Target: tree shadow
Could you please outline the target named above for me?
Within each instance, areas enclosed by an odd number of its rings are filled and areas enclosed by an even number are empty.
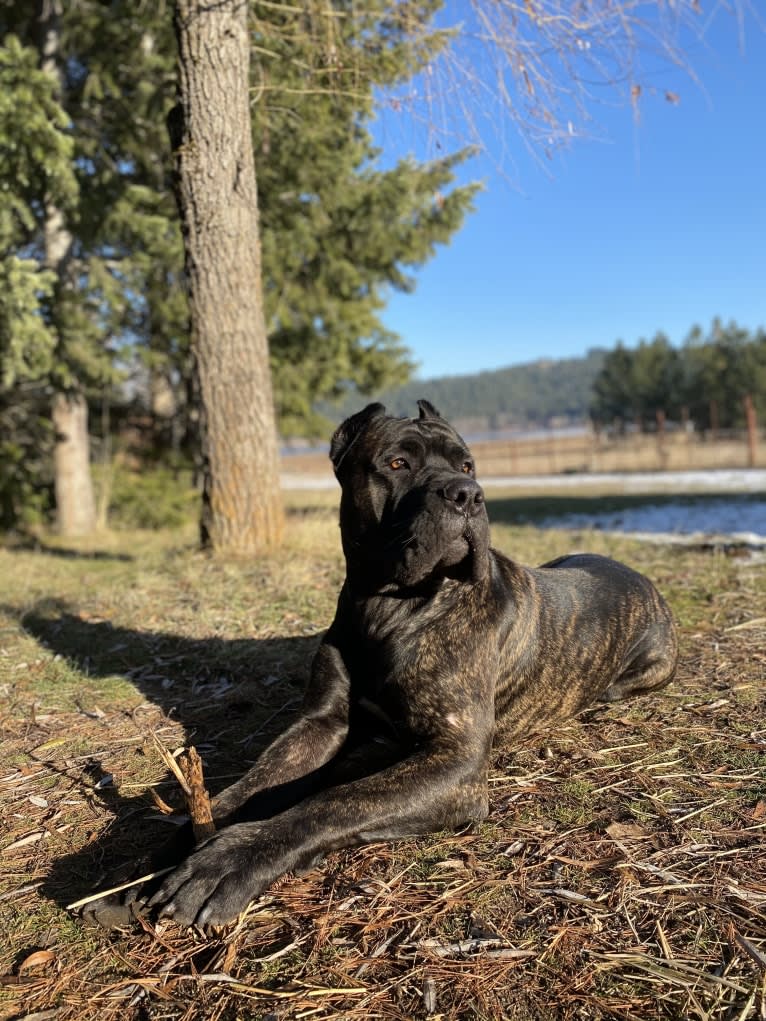
[[[628,494],[599,495],[593,496],[572,495],[566,492],[558,494],[532,495],[521,495],[510,497],[486,497],[487,509],[491,523],[515,526],[522,525],[538,525],[546,519],[552,519],[568,514],[594,515],[606,511],[623,510],[644,505],[649,502],[657,503],[672,502],[674,498],[663,494],[652,496]]]
[[[759,550],[762,545],[758,537],[762,531],[764,499],[762,493],[747,491],[730,491],[723,493],[671,492],[638,494],[626,493],[592,496],[572,495],[564,493],[554,495],[487,498],[487,509],[492,523],[513,526],[531,525],[541,529],[555,529],[586,534],[595,531],[607,533],[672,535],[688,549],[719,550],[734,556],[746,556],[749,550]],[[747,533],[757,536],[752,541]]]
[[[126,553],[103,550],[80,550],[66,547],[50,546],[35,538],[26,537],[8,542],[3,545],[3,551],[10,553],[31,553],[63,559],[78,559],[99,561],[132,562],[135,558],[131,555]]]
[[[152,756],[152,731],[178,725],[183,728],[186,743],[195,745],[204,757],[207,783],[211,796],[241,776],[275,735],[285,729],[298,710],[320,634],[258,639],[200,639],[121,627],[104,620],[83,619],[58,600],[45,600],[23,614],[9,606],[3,609],[19,618],[22,628],[45,648],[67,659],[72,666],[90,678],[127,679],[147,701],[123,713],[133,724],[134,746],[120,727],[120,737],[115,740],[113,713],[104,722],[103,742],[89,740],[93,753],[73,761],[64,771],[58,763],[40,759],[51,772],[65,773],[69,784],[74,780],[86,800],[106,806],[113,818],[99,838],[54,861],[39,891],[62,907],[132,872],[137,861],[167,840],[174,828],[152,803],[149,790],[133,795],[110,781],[112,763],[121,755]],[[174,801],[177,783],[160,786],[162,800]],[[136,773],[147,764],[136,759]]]
[[[682,492],[620,493],[592,495],[580,495],[563,492],[554,494],[501,497],[487,496],[486,501],[490,521],[497,524],[514,525],[539,524],[547,519],[555,519],[566,515],[580,518],[645,509],[649,505],[660,509],[664,507],[674,508],[680,505],[688,505],[710,513],[712,518],[719,507],[730,507],[733,502],[737,504],[759,504],[764,500],[761,493],[749,491],[729,491],[724,493]],[[648,523],[642,530],[649,531],[661,530],[661,514],[656,521]],[[580,528],[589,526],[577,524]]]

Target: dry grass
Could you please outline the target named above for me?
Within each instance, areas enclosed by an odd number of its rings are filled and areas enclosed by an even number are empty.
[[[0,1016],[64,1021],[239,1018],[660,1019],[735,1021],[766,1017],[766,596],[762,564],[718,551],[643,546],[606,535],[575,536],[520,527],[496,526],[494,544],[530,563],[583,545],[624,558],[655,577],[672,602],[682,628],[683,656],[678,682],[660,696],[591,711],[581,719],[498,754],[491,777],[491,820],[473,830],[333,854],[313,873],[281,881],[234,926],[211,934],[165,925],[112,935],[88,928],[61,907],[106,881],[114,865],[131,861],[170,826],[151,797],[178,804],[181,795],[157,753],[152,734],[172,749],[188,740],[200,750],[213,791],[238,774],[294,712],[318,636],[329,621],[342,574],[334,512],[305,497],[292,514],[287,553],[259,563],[215,562],[193,551],[191,535],[105,536],[93,547],[0,550],[0,574],[4,579],[0,640],[2,839],[0,843]]]

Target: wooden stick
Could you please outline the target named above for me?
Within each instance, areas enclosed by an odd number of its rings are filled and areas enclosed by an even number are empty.
[[[205,786],[201,758],[194,747],[190,746],[179,756],[178,765],[183,775],[185,782],[184,792],[187,807],[192,823],[195,839],[198,843],[215,833],[215,825],[213,819],[209,794]]]
[[[189,795],[190,791],[184,775],[179,766],[174,756],[166,749],[157,736],[153,731],[152,736],[156,747],[163,761],[168,768],[175,776],[183,790],[185,795]]]
[[[205,786],[201,758],[194,747],[189,747],[178,756],[178,760],[167,751],[153,734],[159,752],[164,761],[177,778],[182,788],[193,827],[195,839],[198,842],[212,835],[215,831],[209,795]],[[136,878],[114,887],[89,895],[67,905],[66,910],[73,910],[100,899],[144,883],[173,871],[173,867],[168,867]],[[168,808],[162,801],[160,807]]]
[[[67,905],[65,910],[70,910],[78,908],[84,905],[110,895],[149,881],[155,878],[163,875],[173,870],[171,866],[134,879],[117,886],[89,895]]]

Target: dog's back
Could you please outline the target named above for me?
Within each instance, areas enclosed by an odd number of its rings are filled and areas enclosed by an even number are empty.
[[[520,735],[576,713],[596,701],[610,701],[662,687],[674,677],[678,651],[675,628],[669,608],[649,579],[619,562],[593,554],[566,555],[535,569],[522,568],[495,552],[496,570],[515,579],[511,586],[519,587],[518,572],[522,571],[527,593],[516,607],[517,619],[502,649],[496,703],[496,710],[502,735]]]

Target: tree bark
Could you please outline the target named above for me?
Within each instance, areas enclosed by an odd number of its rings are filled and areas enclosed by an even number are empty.
[[[62,535],[71,537],[85,535],[94,530],[96,519],[96,512],[89,461],[88,408],[84,395],[59,393],[54,396],[52,412],[55,435],[54,462],[58,530]]]
[[[203,409],[203,451],[205,459],[205,488],[201,526],[202,542],[217,551],[253,555],[280,542],[283,520],[279,483],[277,441],[261,284],[261,264],[255,164],[252,147],[249,88],[250,45],[247,22],[248,0],[176,0],[175,24],[179,55],[179,103],[168,120],[175,160],[175,189],[182,220],[190,303],[192,344],[196,359]]]
[[[87,401],[74,380],[68,392],[54,394],[51,412],[55,435],[54,460],[54,483],[58,531],[65,536],[80,536],[92,532],[96,525],[96,510],[90,466],[90,448]],[[57,289],[64,287],[73,245],[73,237],[63,211],[46,196],[43,228],[45,263],[58,277]],[[37,10],[40,66],[55,82],[59,100],[63,91],[60,63],[60,5],[58,0],[38,0]]]

